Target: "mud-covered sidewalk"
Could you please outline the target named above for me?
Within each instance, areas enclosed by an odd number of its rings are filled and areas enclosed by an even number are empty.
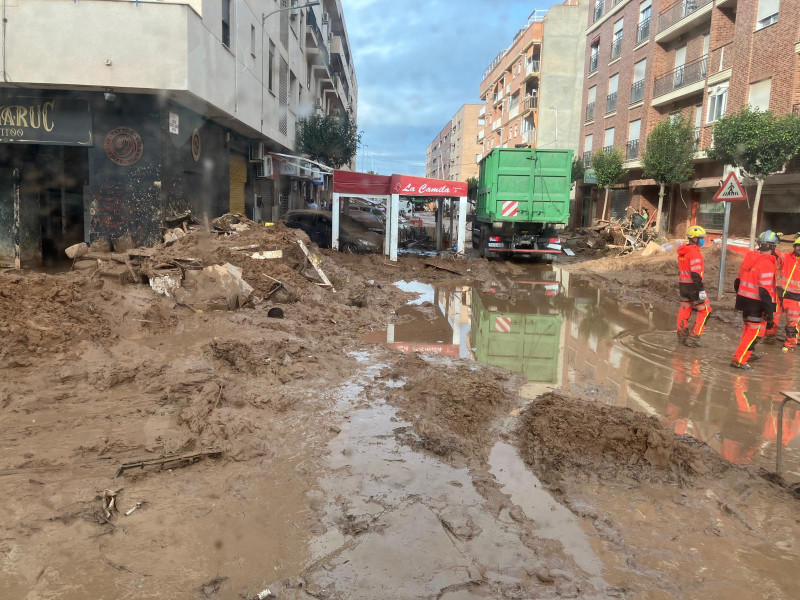
[[[140,272],[161,274],[177,265],[235,265],[253,290],[237,310],[208,310],[174,295],[161,295],[147,282],[123,283],[93,267],[60,275],[0,272],[0,396],[2,455],[0,462],[0,598],[556,598],[750,598],[793,598],[799,528],[792,489],[762,476],[771,446],[763,445],[763,460],[726,460],[720,441],[699,428],[676,436],[684,394],[690,423],[715,423],[694,417],[697,378],[711,365],[665,392],[657,379],[646,384],[670,400],[662,410],[655,395],[649,411],[625,409],[607,380],[570,358],[570,344],[609,353],[608,371],[637,372],[635,358],[613,359],[615,351],[669,363],[655,348],[674,347],[674,335],[660,319],[621,303],[616,312],[592,313],[585,300],[613,288],[525,264],[404,258],[395,265],[378,256],[355,256],[319,251],[299,232],[278,225],[218,237],[197,231],[149,254]],[[316,257],[334,289],[325,287],[297,244],[300,239]],[[521,323],[528,327],[516,346],[497,345]],[[279,259],[254,258],[249,248],[282,253]],[[794,446],[787,448],[789,470],[795,469]],[[140,462],[116,477],[119,466]],[[595,321],[614,323],[606,333]]]

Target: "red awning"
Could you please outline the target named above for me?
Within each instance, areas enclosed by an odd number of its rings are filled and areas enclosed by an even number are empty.
[[[365,195],[386,196],[391,194],[391,177],[381,175],[347,171],[335,170],[333,176],[333,192],[345,195]]]
[[[393,193],[401,195],[435,197],[466,197],[468,194],[468,187],[466,183],[447,180],[442,180],[410,176],[402,175],[392,175],[391,180],[391,188]]]

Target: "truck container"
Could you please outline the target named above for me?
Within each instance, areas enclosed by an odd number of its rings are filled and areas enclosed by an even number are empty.
[[[480,163],[479,180],[475,218],[472,233],[473,248],[478,249],[481,257],[526,254],[548,257],[561,253],[561,243],[555,226],[568,224],[569,215],[573,151],[564,149],[495,148]]]

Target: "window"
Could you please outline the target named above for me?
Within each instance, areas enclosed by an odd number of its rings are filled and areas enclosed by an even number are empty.
[[[683,86],[684,78],[684,71],[686,52],[686,46],[684,45],[676,50],[674,61],[673,84],[673,90]]]
[[[609,78],[607,99],[606,106],[606,113],[610,113],[615,111],[617,107],[618,78],[618,73]]]
[[[275,53],[275,45],[271,40],[269,43],[269,50],[268,73],[268,88],[271,92],[273,89],[273,69]]]
[[[651,0],[647,0],[640,4],[639,17],[639,22],[640,24],[647,20],[649,20],[651,15]]]
[[[779,10],[779,0],[758,0],[758,5],[756,31],[777,22]]]
[[[250,52],[253,57],[257,56],[256,55],[256,30],[254,25],[251,25],[250,35],[250,39],[251,43],[250,46]]]
[[[716,121],[724,115],[726,110],[728,90],[728,82],[716,86],[709,91],[709,104],[708,109],[707,122],[711,123]]]
[[[702,121],[702,104],[695,105],[694,139],[694,150],[696,153],[699,149],[700,140],[700,136]]]
[[[633,81],[631,91],[631,96],[630,103],[640,102],[643,98],[644,81],[646,72],[646,58],[634,64]]]
[[[593,121],[595,114],[596,92],[596,86],[592,86],[588,91],[587,103],[586,108],[586,122]]]
[[[584,152],[590,152],[592,151],[593,141],[593,134],[587,134],[585,137],[584,148]]]
[[[602,17],[604,5],[604,0],[596,0],[594,8],[594,22],[598,21]]]
[[[623,25],[624,19],[619,19],[614,25],[611,52],[611,60],[615,59],[621,55],[622,47]]]
[[[636,160],[639,155],[639,144],[641,121],[640,119],[629,122],[628,141],[626,147],[626,160]]]
[[[771,86],[771,79],[766,79],[759,82],[750,84],[749,89],[749,97],[748,102],[751,108],[765,111],[769,109]]]
[[[629,129],[628,140],[639,140],[640,136],[641,119],[629,122]]]
[[[640,5],[639,16],[639,21],[637,31],[637,38],[636,43],[638,44],[648,39],[650,30],[651,0],[647,0]]]
[[[590,59],[589,72],[591,73],[597,71],[598,66],[599,48],[600,42],[598,38],[591,46]]]
[[[222,26],[222,43],[229,48],[231,47],[230,32],[230,0],[222,0],[221,14]]]
[[[698,205],[696,220],[696,224],[709,230],[722,230],[724,223],[725,202],[713,202],[713,191],[700,192],[701,196]]]
[[[604,141],[604,150],[609,151],[613,148],[614,140],[615,129],[616,128],[612,127],[605,130]]]

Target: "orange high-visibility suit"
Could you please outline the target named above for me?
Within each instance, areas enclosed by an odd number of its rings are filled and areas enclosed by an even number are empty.
[[[800,322],[800,258],[793,253],[783,254],[778,277],[778,299],[786,316],[786,323],[785,327],[786,337],[784,347],[791,350],[796,348],[798,336],[798,322]]]
[[[679,338],[684,339],[689,336],[697,338],[703,333],[708,316],[711,312],[711,307],[707,298],[700,300],[700,293],[705,291],[703,279],[704,273],[704,260],[698,244],[684,244],[679,247],[677,252],[678,256],[680,305],[677,321],[677,329]],[[693,310],[697,311],[696,321],[690,333],[690,322]]]
[[[743,313],[744,328],[740,343],[735,352],[732,361],[732,366],[742,366],[746,365],[759,338],[764,337],[767,325],[774,326],[774,315],[775,309],[774,300],[777,296],[775,281],[776,277],[776,259],[774,255],[752,250],[747,253],[740,268],[736,286],[737,295],[735,308]]]

